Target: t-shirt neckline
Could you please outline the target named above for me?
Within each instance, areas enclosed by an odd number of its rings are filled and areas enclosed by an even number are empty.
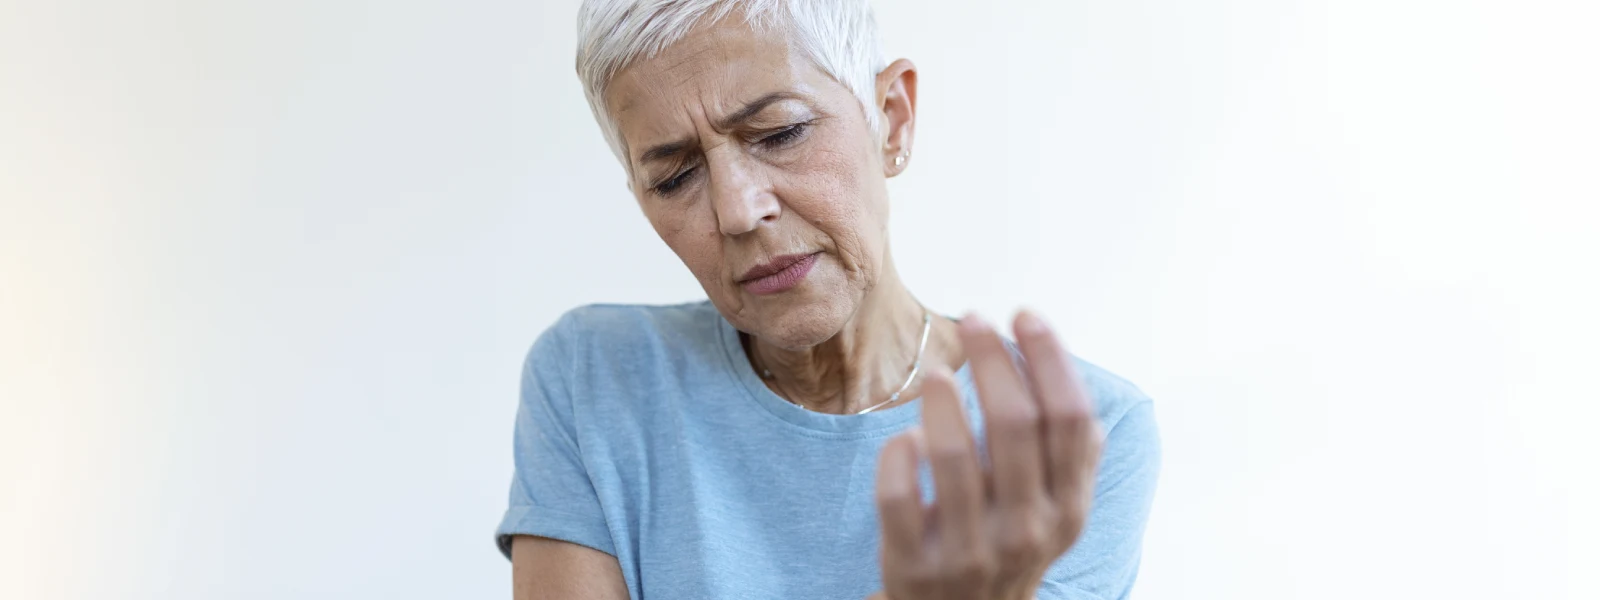
[[[739,330],[708,303],[723,346],[728,374],[744,389],[751,403],[772,416],[791,425],[823,437],[856,439],[887,436],[902,430],[919,419],[921,412],[922,398],[918,397],[902,404],[861,415],[856,414],[844,415],[815,412],[797,406],[770,390],[749,365],[739,338]],[[970,363],[965,363],[953,374],[960,390],[971,390]]]

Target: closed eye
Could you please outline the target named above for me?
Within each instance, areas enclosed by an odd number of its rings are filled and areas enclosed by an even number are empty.
[[[665,197],[671,195],[690,180],[691,176],[699,169],[696,167],[690,167],[668,180],[655,185],[652,189],[659,195]]]
[[[766,148],[773,149],[782,147],[795,141],[804,136],[808,128],[809,123],[798,123],[777,132],[760,140],[759,144]]]

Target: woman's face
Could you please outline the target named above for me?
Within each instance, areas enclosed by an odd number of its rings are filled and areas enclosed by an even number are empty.
[[[635,63],[614,77],[604,100],[623,138],[631,188],[654,229],[695,275],[718,310],[736,326],[782,348],[797,349],[818,344],[839,332],[888,268],[886,176],[899,170],[885,165],[885,138],[871,133],[857,98],[776,35],[757,35],[736,16],[712,27],[702,27],[655,57]],[[789,263],[797,256],[809,257],[777,275],[751,278],[750,271]]]

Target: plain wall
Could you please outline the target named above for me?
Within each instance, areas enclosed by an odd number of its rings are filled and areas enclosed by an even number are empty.
[[[913,58],[922,70],[918,135],[910,171],[892,182],[894,253],[912,291],[938,310],[1004,317],[1023,304],[1045,311],[1078,353],[1131,379],[1156,399],[1166,457],[1137,596],[1145,599],[1600,598],[1600,487],[1596,483],[1600,284],[1600,132],[1595,3],[1550,1],[1294,0],[1067,2],[878,1],[888,54]],[[576,1],[5,2],[0,2],[0,549],[0,597],[22,599],[509,598],[509,566],[490,541],[505,502],[519,365],[532,339],[566,309],[586,302],[677,302],[703,297],[698,285],[643,220],[585,105],[572,68]]]

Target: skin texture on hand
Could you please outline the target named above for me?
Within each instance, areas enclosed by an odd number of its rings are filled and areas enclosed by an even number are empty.
[[[1014,321],[1015,337],[1027,362],[1020,372],[994,328],[971,314],[962,320],[959,335],[970,359],[984,413],[990,470],[982,469],[974,438],[964,416],[957,386],[946,372],[931,373],[924,387],[923,425],[888,442],[880,458],[876,495],[883,535],[881,558],[886,600],[1025,600],[1033,597],[1048,567],[1071,547],[1083,530],[1092,501],[1095,472],[1103,439],[1089,401],[1071,368],[1070,358],[1052,331],[1035,315],[1024,310]],[[919,459],[928,460],[934,473],[935,504],[923,505],[916,472]]]

